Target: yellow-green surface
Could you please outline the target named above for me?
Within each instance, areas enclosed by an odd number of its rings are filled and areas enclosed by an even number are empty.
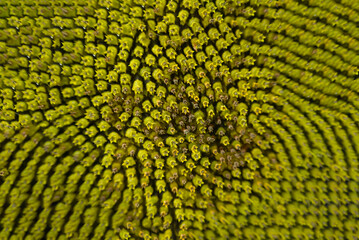
[[[0,240],[65,239],[212,239],[323,239],[334,240],[359,239],[358,157],[359,153],[359,81],[358,77],[359,55],[359,0],[183,0],[53,0],[0,0]]]

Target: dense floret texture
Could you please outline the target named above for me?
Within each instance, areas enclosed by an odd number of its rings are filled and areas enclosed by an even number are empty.
[[[347,0],[167,0],[0,0],[0,239],[144,239],[148,240],[193,239],[353,239],[359,239],[358,163],[359,149],[359,79],[359,1]]]

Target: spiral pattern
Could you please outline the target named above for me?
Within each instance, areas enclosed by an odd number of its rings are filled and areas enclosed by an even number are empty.
[[[359,79],[359,1],[347,0],[104,0],[11,0],[0,0],[0,239],[107,239],[144,239],[148,240],[193,239],[359,239],[358,163],[359,149]]]

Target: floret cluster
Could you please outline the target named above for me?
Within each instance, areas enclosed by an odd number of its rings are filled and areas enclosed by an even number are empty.
[[[0,0],[0,239],[107,239],[143,239],[147,240],[222,239],[359,239],[359,180],[358,167],[359,145],[359,1],[347,0],[49,0]]]

